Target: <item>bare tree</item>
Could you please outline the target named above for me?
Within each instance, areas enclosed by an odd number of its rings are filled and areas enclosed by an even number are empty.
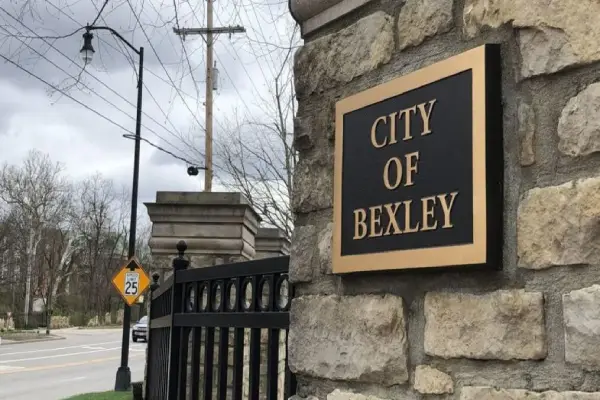
[[[257,117],[246,114],[240,118],[236,112],[233,124],[215,144],[216,163],[217,177],[222,185],[231,190],[239,191],[245,195],[253,207],[261,216],[266,224],[279,228],[289,237],[293,229],[293,214],[290,207],[293,184],[293,174],[297,160],[297,153],[293,147],[293,119],[296,113],[292,75],[292,55],[297,32],[295,28],[289,39],[289,45],[280,49],[281,56],[278,68],[272,79],[268,97],[257,94],[264,115]]]
[[[101,318],[109,304],[112,292],[111,283],[112,275],[124,259],[126,248],[127,230],[127,197],[125,192],[115,189],[113,182],[97,174],[82,182],[78,187],[74,220],[76,233],[80,248],[80,274],[83,279],[81,287],[85,287],[87,294],[85,308],[86,312],[92,311]]]
[[[43,244],[43,254],[44,260],[42,273],[44,277],[43,285],[41,291],[44,300],[47,325],[46,333],[49,334],[53,303],[57,295],[62,282],[69,278],[75,271],[75,261],[76,241],[72,231],[70,225],[61,221],[53,228],[47,229],[44,235]]]
[[[26,234],[25,266],[26,264],[25,284],[24,323],[28,326],[31,301],[31,292],[32,274],[38,255],[38,246],[45,228],[58,219],[57,215],[66,208],[69,189],[69,185],[63,174],[63,167],[58,163],[53,163],[48,156],[36,150],[31,150],[21,167],[5,164],[0,171],[0,198],[9,208],[13,208],[17,224]]]

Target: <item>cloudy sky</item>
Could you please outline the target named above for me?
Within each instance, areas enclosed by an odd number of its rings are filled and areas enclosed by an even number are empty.
[[[82,26],[94,21],[105,0],[0,0],[0,124],[0,160],[18,165],[31,148],[50,154],[51,158],[64,164],[67,173],[76,181],[98,171],[119,185],[132,185],[133,141],[121,136],[135,131],[136,75],[138,57],[105,31],[95,31],[93,44],[96,51],[93,61],[83,70],[79,51],[82,45]],[[197,165],[203,165],[205,116],[204,99],[206,45],[202,36],[187,36],[184,41],[172,31],[174,27],[206,27],[206,1],[199,0],[109,0],[96,24],[109,26],[120,33],[135,46],[145,47],[142,136],[151,142]],[[290,46],[290,37],[296,45],[298,40],[285,0],[216,0],[214,4],[214,26],[243,26],[247,32],[233,35],[219,35],[215,44],[215,58],[219,74],[214,110],[215,142],[220,141],[239,119],[268,122],[270,92]],[[142,142],[140,174],[140,202],[153,201],[157,190],[203,190],[203,175],[189,177],[186,172],[187,163]],[[227,179],[217,166],[216,173],[221,179]],[[219,183],[214,181],[213,190],[220,190]]]

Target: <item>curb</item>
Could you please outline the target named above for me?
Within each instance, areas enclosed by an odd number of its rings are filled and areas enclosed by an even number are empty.
[[[37,338],[33,339],[19,340],[1,339],[2,346],[3,345],[15,345],[29,343],[44,342],[48,341],[63,340],[65,339],[65,337],[59,336],[54,336],[52,337]]]

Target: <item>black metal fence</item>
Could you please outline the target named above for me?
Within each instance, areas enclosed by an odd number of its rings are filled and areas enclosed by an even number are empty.
[[[150,315],[146,400],[224,399],[243,400],[285,400],[295,393],[295,380],[288,367],[286,350],[289,324],[289,308],[293,292],[288,280],[289,257],[276,257],[204,268],[188,268],[189,262],[184,259],[185,243],[178,243],[179,257],[173,261],[174,273],[164,284],[153,290]]]

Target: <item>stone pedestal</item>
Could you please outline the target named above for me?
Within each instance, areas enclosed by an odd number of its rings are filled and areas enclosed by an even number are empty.
[[[185,240],[188,246],[186,254],[190,259],[192,267],[201,267],[254,259],[255,254],[255,238],[260,218],[241,193],[195,192],[157,192],[155,203],[145,203],[152,223],[152,235],[149,243],[156,266],[163,279],[171,273],[171,261],[176,252],[176,243],[180,240]]]
[[[263,228],[259,228],[255,238],[255,259],[274,257],[289,255],[290,249],[290,244],[289,239],[286,238],[284,232],[277,228]]]

